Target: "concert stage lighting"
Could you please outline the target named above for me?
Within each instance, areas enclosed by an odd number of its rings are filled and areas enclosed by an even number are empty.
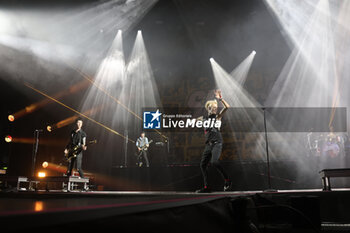
[[[44,203],[41,201],[35,201],[35,205],[34,209],[37,213],[38,212],[43,210]]]
[[[209,62],[214,62],[214,59],[212,58],[208,59],[211,61]]]
[[[8,135],[5,137],[5,141],[9,143],[12,142],[12,136]]]
[[[50,163],[46,161],[44,163],[43,161],[42,167],[48,170],[55,171],[61,173],[65,173],[67,171],[67,167],[62,165],[63,164],[58,164]]]
[[[43,162],[42,166],[43,168],[47,168],[48,166],[48,162],[44,161],[46,162]]]
[[[60,139],[54,138],[56,139],[50,139],[44,138],[40,140],[40,144],[45,145],[49,145],[54,146],[63,145],[67,142],[66,141],[65,139]],[[32,137],[14,137],[16,138],[12,138],[11,144],[12,143],[29,144],[33,144],[35,141],[36,140]]]
[[[88,116],[68,106],[54,98],[35,88],[31,86],[27,83],[24,84],[24,85],[42,95],[53,101],[66,108],[81,116],[98,125],[104,128],[114,134],[120,136],[125,139],[131,142],[135,143],[135,141],[134,141],[120,133],[99,122]]]
[[[48,125],[46,128],[48,132],[52,132],[52,126]]]
[[[64,127],[73,123],[79,118],[79,115],[75,115],[70,117],[69,117],[58,122],[47,126],[47,128],[46,128],[48,132],[52,132],[54,130]],[[89,116],[92,114],[94,114],[99,111],[103,108],[103,106],[99,106],[90,109],[82,113],[85,115]]]
[[[345,105],[348,101],[339,96],[339,92],[342,86],[347,86],[347,77],[345,68],[348,60],[348,54],[343,51],[350,51],[344,47],[342,41],[349,41],[344,34],[339,35],[337,31],[337,23],[334,19],[341,20],[341,15],[334,14],[332,7],[338,5],[340,10],[344,4],[332,4],[328,1],[317,1],[317,4],[311,5],[306,8],[294,3],[294,1],[283,2],[270,0],[271,8],[291,41],[295,45],[292,52],[276,80],[265,101],[265,105],[277,107],[337,107],[342,101]],[[286,9],[283,14],[277,9]],[[344,85],[339,85],[341,81]],[[341,30],[344,31],[343,26]]]
[[[46,177],[46,173],[44,172],[38,172],[38,177],[42,178]]]
[[[246,81],[249,72],[256,54],[256,52],[254,49],[241,63],[232,70],[230,74],[239,85],[243,87]]]
[[[32,113],[52,103],[53,102],[49,99],[45,98],[45,99],[29,105],[13,114],[8,116],[10,121],[10,116],[13,116],[13,120],[17,119]],[[78,82],[71,86],[67,89],[56,93],[52,96],[56,99],[60,99],[78,92],[88,87],[90,83],[87,80],[83,80],[85,81]]]
[[[16,119],[15,118],[13,115],[9,115],[8,118],[9,121],[12,122]]]

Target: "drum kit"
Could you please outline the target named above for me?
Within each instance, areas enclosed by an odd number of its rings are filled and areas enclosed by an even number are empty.
[[[307,138],[308,142],[308,146],[311,154],[312,155],[316,156],[329,157],[333,158],[339,156],[342,150],[340,149],[344,148],[344,138],[331,132],[332,133],[324,134],[308,133]]]

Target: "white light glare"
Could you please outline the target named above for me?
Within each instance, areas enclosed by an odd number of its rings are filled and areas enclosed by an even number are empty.
[[[252,54],[255,55],[256,53],[255,49],[254,51],[253,49]]]
[[[210,62],[214,62],[214,59],[212,57],[208,60],[210,60]]]

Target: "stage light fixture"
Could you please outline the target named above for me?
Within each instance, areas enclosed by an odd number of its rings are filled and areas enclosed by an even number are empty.
[[[42,178],[46,177],[46,173],[44,172],[38,172],[38,177]]]
[[[50,125],[49,124],[46,128],[48,132],[52,132],[52,126]]]
[[[43,168],[47,168],[48,166],[48,162],[46,161],[44,162],[43,162],[42,166]]]
[[[15,120],[15,117],[12,115],[8,115],[8,119],[11,123],[12,122]]]
[[[256,53],[255,49],[254,51],[253,49],[252,54],[255,55]]]
[[[12,136],[8,135],[5,137],[5,141],[8,143],[12,142]]]
[[[211,61],[209,62],[214,62],[214,58],[211,57],[209,60]]]
[[[43,202],[41,201],[35,201],[35,208],[34,208],[36,212],[42,211],[44,206]]]

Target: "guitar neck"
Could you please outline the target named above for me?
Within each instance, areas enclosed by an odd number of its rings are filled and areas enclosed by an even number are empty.
[[[90,141],[85,145],[91,145],[97,143],[97,141],[95,140],[91,141]],[[78,148],[82,148],[83,144],[79,145],[77,145],[72,147],[71,149]]]

